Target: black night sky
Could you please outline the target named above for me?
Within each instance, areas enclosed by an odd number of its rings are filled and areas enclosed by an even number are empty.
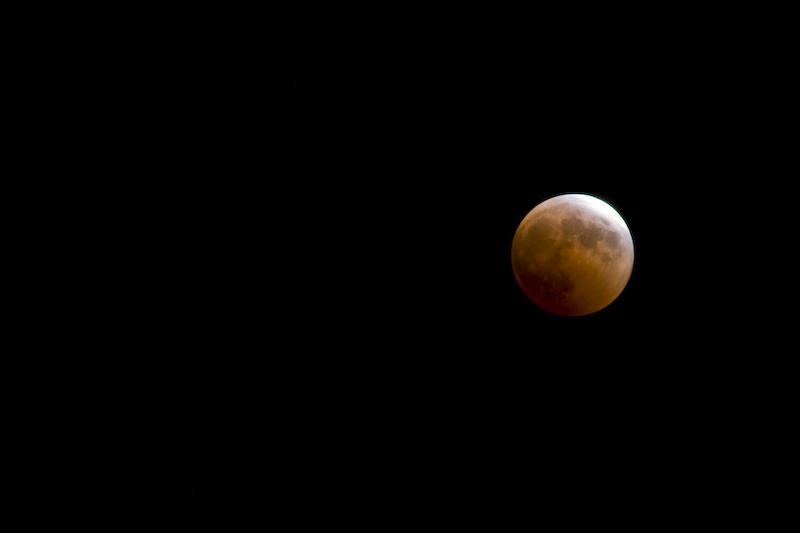
[[[23,296],[8,306],[6,349],[7,414],[22,424],[5,432],[32,460],[9,453],[11,463],[73,512],[107,510],[101,499],[134,503],[133,517],[155,504],[179,513],[179,524],[239,532],[236,520],[280,531],[288,519],[298,529],[456,529],[463,523],[484,531],[612,524],[640,531],[732,518],[739,525],[754,517],[759,531],[792,494],[779,488],[797,477],[788,469],[797,400],[795,340],[797,121],[794,44],[779,23],[793,17],[716,8],[539,6],[513,14],[501,7],[396,9],[390,14],[297,4],[298,14],[225,12],[217,5],[100,12],[66,5],[10,19],[7,112],[18,116],[7,126],[6,259],[16,269],[6,284]],[[561,193],[591,193],[615,207],[631,229],[636,253],[632,276],[618,300],[596,314],[571,319],[548,314],[529,301],[516,284],[509,255],[516,227],[534,205]],[[45,516],[61,515],[37,501]]]
[[[176,424],[164,423],[179,441],[174,479],[187,491],[191,516],[202,518],[230,503],[288,509],[300,520],[335,520],[350,515],[388,517],[434,512],[469,516],[486,525],[548,511],[584,519],[635,508],[642,517],[709,504],[708,488],[735,482],[741,472],[729,468],[737,452],[728,445],[744,424],[765,424],[765,414],[751,411],[754,395],[763,399],[775,360],[770,338],[748,311],[760,294],[747,283],[749,259],[740,244],[758,239],[756,225],[737,222],[735,239],[722,220],[747,217],[738,183],[765,168],[776,145],[748,135],[761,116],[740,106],[745,68],[743,56],[722,54],[700,37],[674,36],[668,24],[580,32],[571,24],[528,31],[498,28],[479,35],[469,31],[447,38],[372,46],[368,42],[298,51],[278,82],[263,80],[247,58],[219,61],[227,77],[204,76],[206,90],[182,114],[195,117],[180,143],[164,139],[166,168],[177,178],[161,188],[148,231],[164,269],[152,269],[138,289],[160,302],[154,312],[163,358],[152,356],[165,375],[155,387]],[[519,222],[539,201],[568,192],[592,193],[616,207],[632,231],[636,254],[632,278],[622,295],[605,310],[579,319],[551,316],[526,299],[516,284],[510,265],[510,243]]]

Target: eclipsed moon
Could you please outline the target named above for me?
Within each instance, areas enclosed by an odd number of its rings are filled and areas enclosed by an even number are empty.
[[[537,205],[524,218],[517,229],[512,242],[512,265],[516,280],[527,297],[544,310],[561,316],[581,316],[596,312],[608,306],[620,295],[630,279],[634,258],[634,248],[631,233],[624,220],[612,206],[596,197],[583,194],[563,194],[549,199]]]

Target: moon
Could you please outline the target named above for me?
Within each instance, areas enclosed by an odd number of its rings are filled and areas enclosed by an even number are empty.
[[[630,230],[621,216],[611,205],[596,197],[584,194],[563,194],[546,200],[534,207],[524,218],[515,232],[512,244],[512,266],[515,277],[524,294],[539,307],[553,314],[564,316],[582,316],[597,312],[611,304],[624,290],[632,273],[634,258],[634,246]]]

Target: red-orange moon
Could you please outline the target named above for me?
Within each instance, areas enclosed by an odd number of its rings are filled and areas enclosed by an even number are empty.
[[[611,205],[596,197],[584,194],[564,194],[546,200],[534,207],[524,218],[517,229],[512,242],[512,266],[517,282],[527,297],[544,310],[561,316],[581,316],[596,312],[608,306],[620,295],[630,279],[634,260],[634,246],[630,230],[621,216]]]

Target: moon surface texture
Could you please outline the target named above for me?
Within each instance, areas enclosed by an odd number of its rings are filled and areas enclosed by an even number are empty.
[[[630,279],[634,260],[634,248],[631,234],[624,220],[613,207],[596,197],[583,194],[565,194],[550,198],[539,204],[526,215],[517,229],[512,242],[512,265],[516,280],[527,297],[544,310],[561,316],[581,316],[596,312],[608,306],[620,295]]]

